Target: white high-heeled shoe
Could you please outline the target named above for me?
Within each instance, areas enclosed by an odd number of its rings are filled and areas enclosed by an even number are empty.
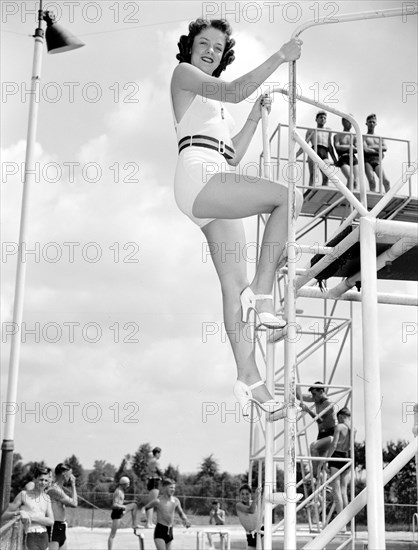
[[[235,396],[241,407],[243,416],[250,416],[250,409],[249,405],[253,403],[267,414],[267,420],[274,421],[285,418],[287,414],[287,407],[285,403],[276,402],[272,399],[262,403],[252,397],[252,390],[264,384],[263,380],[260,380],[249,386],[238,379],[235,383],[233,391]]]
[[[250,287],[246,287],[242,292],[240,296],[242,309],[242,322],[248,323],[249,314],[251,310],[254,310],[259,321],[259,324],[272,329],[279,329],[286,326],[286,321],[268,312],[258,312],[256,305],[256,300],[265,300],[263,299],[273,300],[272,295],[255,295]]]

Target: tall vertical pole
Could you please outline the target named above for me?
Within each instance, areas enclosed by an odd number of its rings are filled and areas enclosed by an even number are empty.
[[[418,436],[418,404],[417,402],[414,406],[414,424],[413,429],[412,431],[415,438],[417,438]],[[417,500],[417,513],[418,511],[418,445],[417,447],[415,457],[415,465],[416,471],[415,469],[416,478]]]
[[[13,316],[14,333],[12,334],[8,378],[7,392],[5,405],[10,414],[7,414],[4,429],[4,436],[2,444],[2,455],[0,473],[0,488],[1,508],[2,512],[7,508],[10,496],[10,484],[13,462],[15,419],[15,412],[17,408],[17,393],[21,343],[21,330],[23,314],[24,296],[27,263],[22,261],[22,246],[27,243],[28,233],[27,223],[28,218],[29,193],[35,176],[34,157],[34,149],[37,127],[40,90],[40,78],[42,62],[42,53],[44,38],[44,32],[42,28],[42,5],[39,14],[39,23],[34,36],[35,40],[31,84],[26,152],[25,161],[25,171],[22,196],[18,255],[15,288]]]
[[[360,217],[360,237],[362,304],[363,359],[364,379],[364,392],[365,414],[366,458],[367,506],[368,520],[369,548],[385,550],[384,494],[383,473],[381,409],[382,405],[379,364],[378,327],[377,286],[376,246],[375,218]]]
[[[353,304],[350,302],[350,317],[351,321],[350,330],[350,382],[351,392],[349,406],[351,413],[350,447],[350,456],[353,458],[350,466],[351,476],[350,484],[351,490],[350,502],[354,499],[355,493],[355,463],[354,459],[355,453],[355,448],[354,444],[355,432],[352,427],[356,425],[356,416],[353,405],[354,403],[354,396],[353,392],[354,388],[354,381],[353,362],[354,356],[353,352],[354,334],[354,315]],[[355,517],[351,521],[351,531],[355,533]],[[351,550],[355,550],[355,538],[353,535],[351,542]]]
[[[271,496],[275,489],[274,483],[275,479],[274,472],[274,444],[275,428],[273,422],[267,420],[265,427],[265,462],[264,485],[264,550],[272,550],[272,543],[273,505]],[[275,364],[274,359],[274,344],[271,337],[272,333],[271,329],[266,331],[266,385],[273,398],[275,394],[274,373],[274,368]],[[270,147],[268,135],[268,113],[266,108],[262,108],[262,126],[263,154],[264,158],[263,173],[264,177],[271,179],[271,162]]]
[[[265,429],[265,468],[264,491],[264,550],[272,550],[272,535],[273,513],[272,493],[275,492],[274,481],[274,447],[275,423],[267,419]],[[267,371],[266,386],[274,397],[274,344],[271,340],[271,332],[269,329],[267,333],[266,358]]]
[[[289,62],[289,142],[288,148],[289,170],[288,191],[288,224],[287,247],[288,275],[285,297],[286,304],[287,332],[285,340],[285,359],[284,390],[285,402],[289,405],[289,409],[295,405],[296,375],[296,342],[297,338],[296,319],[296,289],[295,285],[296,275],[296,245],[295,222],[296,218],[295,203],[295,186],[297,174],[296,167],[295,142],[293,135],[296,125],[296,62]],[[284,434],[285,443],[284,454],[284,477],[286,493],[294,498],[288,498],[284,511],[284,550],[292,550],[296,548],[296,500],[294,499],[296,482],[296,423],[293,417],[285,419]]]

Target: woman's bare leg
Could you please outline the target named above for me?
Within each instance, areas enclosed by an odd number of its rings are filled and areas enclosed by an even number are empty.
[[[245,236],[242,220],[234,220],[218,219],[201,228],[208,242],[213,262],[221,284],[223,303],[223,312],[225,329],[231,344],[237,368],[237,378],[249,386],[260,379],[260,375],[256,364],[252,339],[248,325],[242,322],[240,294],[248,284],[245,256]],[[253,396],[262,403],[272,398],[264,385],[254,389]]]
[[[254,183],[254,178],[248,178],[234,174],[217,174],[209,181],[196,198],[193,208],[193,213],[196,217],[207,218],[238,219],[268,212],[270,215],[264,231],[259,260],[254,278],[250,285],[255,294],[271,294],[276,270],[287,240],[287,185],[260,178]],[[260,301],[260,308],[264,311],[274,312],[273,304],[269,300]],[[302,205],[302,194],[296,189],[296,215],[298,215]]]

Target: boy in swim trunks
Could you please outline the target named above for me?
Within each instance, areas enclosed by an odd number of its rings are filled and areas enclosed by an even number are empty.
[[[122,476],[119,481],[118,486],[114,492],[113,496],[112,505],[112,510],[111,514],[112,524],[111,531],[108,540],[108,550],[112,550],[113,546],[113,542],[117,531],[120,525],[121,518],[128,509],[127,505],[124,505],[125,495],[125,490],[129,487],[130,483],[130,479],[126,476]],[[129,509],[133,506],[129,505]]]
[[[175,491],[175,482],[169,478],[162,480],[162,488],[160,496],[148,503],[145,507],[146,510],[154,509],[157,514],[157,522],[154,533],[154,542],[157,550],[170,550],[173,539],[173,533],[174,515],[176,511],[183,521],[184,526],[188,528],[191,524],[188,519],[181,506],[179,499],[173,496]]]
[[[212,503],[212,507],[209,514],[209,525],[225,525],[225,511],[221,509],[219,501],[215,500]],[[214,550],[212,535],[210,532],[207,532],[207,537],[210,549],[210,550]]]
[[[347,407],[344,407],[338,411],[337,416],[339,423],[335,429],[333,442],[329,450],[329,455],[331,460],[328,461],[328,466],[330,470],[331,476],[336,474],[342,468],[346,465],[346,462],[333,461],[332,458],[348,458],[350,454],[350,421],[351,413]],[[347,489],[350,478],[350,468],[348,467],[332,482],[333,494],[333,499],[335,504],[337,515],[348,505]]]
[[[237,502],[236,507],[237,514],[240,521],[246,532],[247,542],[247,548],[256,548],[258,519],[258,511],[257,502],[259,494],[259,489],[256,490],[252,499],[252,488],[247,484],[243,484],[239,490],[239,502]]]
[[[50,540],[49,550],[57,550],[59,549],[66,550],[66,519],[65,508],[68,507],[76,508],[78,504],[76,486],[76,479],[72,472],[71,468],[65,464],[59,463],[55,469],[55,481],[47,491],[51,499],[54,518],[54,524],[52,529],[48,529]],[[67,495],[63,488],[66,482],[71,482],[71,497]]]
[[[339,157],[336,164],[341,170],[347,181],[347,185],[351,188],[350,181],[352,178],[353,182],[353,188],[356,189],[358,184],[358,161],[354,153],[357,153],[356,144],[356,136],[352,137],[347,133],[351,131],[352,124],[348,119],[342,118],[343,132],[337,133],[334,137],[334,146]],[[351,171],[351,157],[352,159],[352,174]]]
[[[365,165],[365,172],[369,183],[370,191],[375,192],[376,190],[376,183],[374,173],[376,173],[378,177],[382,182],[386,193],[390,188],[390,183],[385,174],[381,166],[381,162],[387,149],[385,141],[373,135],[377,124],[377,118],[375,114],[369,114],[366,120],[367,130],[367,135],[363,136],[364,159]],[[382,144],[382,159],[380,159],[380,140]]]
[[[335,165],[337,163],[337,159],[333,147],[331,139],[331,132],[320,131],[319,129],[323,129],[330,130],[325,125],[327,118],[327,114],[323,111],[319,111],[316,116],[316,122],[318,130],[308,129],[305,136],[305,141],[312,144],[312,147],[316,152],[320,158],[328,163],[329,155],[330,154]],[[309,176],[309,186],[315,186],[317,178],[317,168],[314,161],[308,156]],[[328,177],[322,172],[322,186],[327,185],[328,181]],[[300,148],[296,154],[296,158],[304,151]]]
[[[312,396],[305,394],[301,395],[299,388],[296,389],[296,396],[301,402],[301,409],[306,412],[313,418],[314,418],[327,408],[328,410],[321,415],[316,421],[318,425],[318,433],[317,440],[310,445],[310,452],[312,457],[326,457],[332,444],[337,420],[334,406],[329,400],[322,382],[318,381],[308,389]],[[319,471],[325,463],[318,460],[312,460],[312,471],[315,481]],[[314,402],[315,406],[315,412],[303,403],[303,401]]]

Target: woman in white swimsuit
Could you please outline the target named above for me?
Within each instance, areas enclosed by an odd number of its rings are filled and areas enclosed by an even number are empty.
[[[261,379],[255,361],[253,345],[246,336],[245,327],[250,309],[256,310],[259,323],[271,328],[282,328],[286,323],[275,315],[271,296],[275,272],[287,239],[287,184],[246,176],[228,172],[228,165],[237,166],[247,150],[261,117],[261,109],[264,104],[270,111],[270,100],[265,94],[256,101],[243,128],[232,139],[230,133],[231,119],[223,103],[237,103],[247,99],[281,64],[300,58],[301,40],[291,40],[258,67],[233,81],[224,81],[217,78],[234,59],[233,47],[235,42],[231,37],[231,28],[226,20],[197,20],[189,24],[189,34],[180,37],[178,60],[171,82],[171,95],[179,150],[179,154],[175,177],[175,198],[180,209],[201,228],[208,242],[214,264],[220,280],[223,298],[224,321],[236,361],[238,374],[233,392],[243,408],[243,415],[249,414],[247,405],[253,400],[266,412],[269,420],[284,418],[285,406],[275,402]],[[245,238],[242,218],[260,214],[270,214],[265,230],[255,277],[250,284],[247,279],[245,255]],[[299,214],[303,198],[297,189],[295,211]],[[237,261],[236,254],[225,254],[225,251],[236,250],[238,245],[241,252]]]

